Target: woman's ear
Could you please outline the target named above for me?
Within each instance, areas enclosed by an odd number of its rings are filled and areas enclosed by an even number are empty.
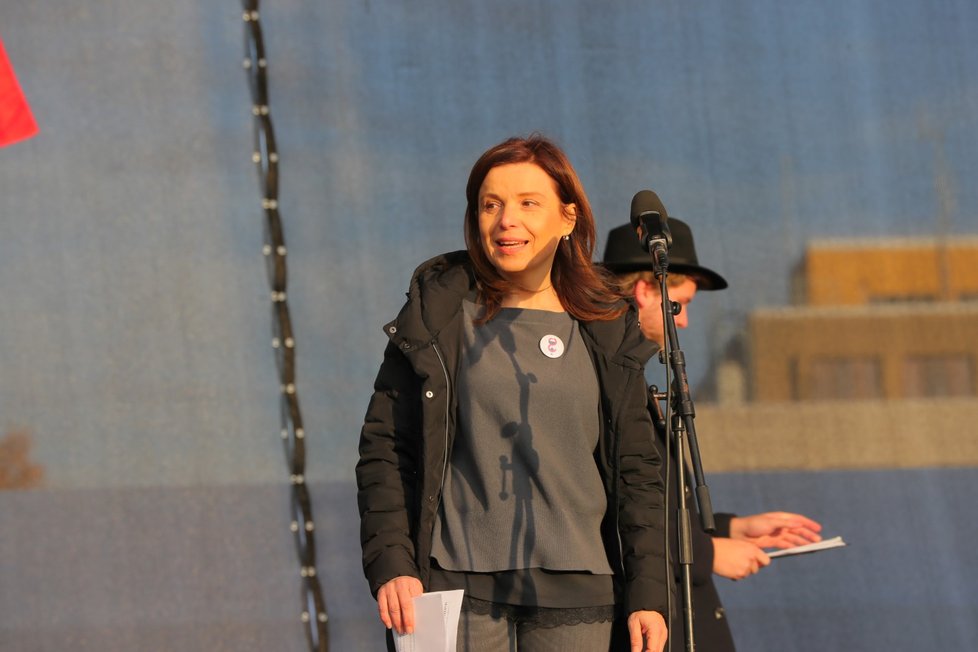
[[[563,214],[567,227],[567,231],[562,235],[570,235],[573,231],[577,219],[576,210],[576,205],[573,203],[563,205]]]

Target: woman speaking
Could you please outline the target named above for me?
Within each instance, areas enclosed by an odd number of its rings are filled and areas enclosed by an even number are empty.
[[[592,264],[596,225],[579,178],[563,152],[548,139],[536,136],[506,140],[485,152],[474,164],[466,187],[465,250],[437,256],[418,267],[411,280],[406,305],[384,329],[389,338],[362,429],[357,476],[364,572],[377,599],[380,619],[388,629],[408,633],[415,627],[412,598],[426,591],[465,589],[457,649],[472,652],[571,650],[590,652],[611,647],[659,652],[666,641],[667,578],[663,546],[663,486],[646,399],[644,364],[655,349],[642,335],[634,309],[617,294],[604,271]]]

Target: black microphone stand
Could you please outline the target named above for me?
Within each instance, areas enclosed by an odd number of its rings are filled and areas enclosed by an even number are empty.
[[[666,347],[660,352],[660,359],[664,364],[668,362],[667,375],[670,367],[674,376],[673,382],[667,382],[666,406],[668,418],[663,418],[667,448],[671,438],[676,442],[675,454],[678,492],[677,523],[683,600],[686,652],[694,652],[694,646],[691,568],[693,561],[690,515],[686,500],[686,441],[689,440],[689,452],[696,484],[695,489],[703,529],[708,532],[716,530],[708,488],[705,483],[693,422],[695,412],[689,389],[685,366],[685,357],[680,347],[674,316],[679,306],[669,300],[667,282],[668,256],[667,251],[669,242],[667,237],[659,237],[643,225],[643,243],[652,257],[655,276],[659,282]],[[653,386],[650,397],[657,410],[660,396]]]

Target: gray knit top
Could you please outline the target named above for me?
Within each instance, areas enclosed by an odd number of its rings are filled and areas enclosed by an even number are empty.
[[[606,498],[594,457],[599,431],[598,387],[592,363],[575,321],[568,314],[526,309],[505,308],[487,324],[476,326],[471,322],[480,309],[476,304],[465,302],[466,323],[457,387],[457,431],[434,532],[432,556],[438,568],[449,571],[489,573],[529,569],[611,576],[611,571],[599,532],[606,507]]]

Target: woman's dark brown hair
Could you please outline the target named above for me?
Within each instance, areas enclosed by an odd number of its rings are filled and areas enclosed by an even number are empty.
[[[489,259],[482,244],[479,231],[480,189],[489,171],[497,166],[516,163],[533,163],[546,172],[555,182],[561,203],[576,205],[576,223],[568,240],[560,240],[551,271],[551,282],[563,307],[571,316],[580,321],[613,320],[625,310],[606,271],[592,263],[596,229],[590,205],[577,174],[562,150],[550,140],[540,135],[532,135],[526,138],[511,138],[487,150],[473,165],[466,188],[465,240],[486,310],[480,322],[488,321],[497,314],[504,297],[514,286],[503,277]]]

